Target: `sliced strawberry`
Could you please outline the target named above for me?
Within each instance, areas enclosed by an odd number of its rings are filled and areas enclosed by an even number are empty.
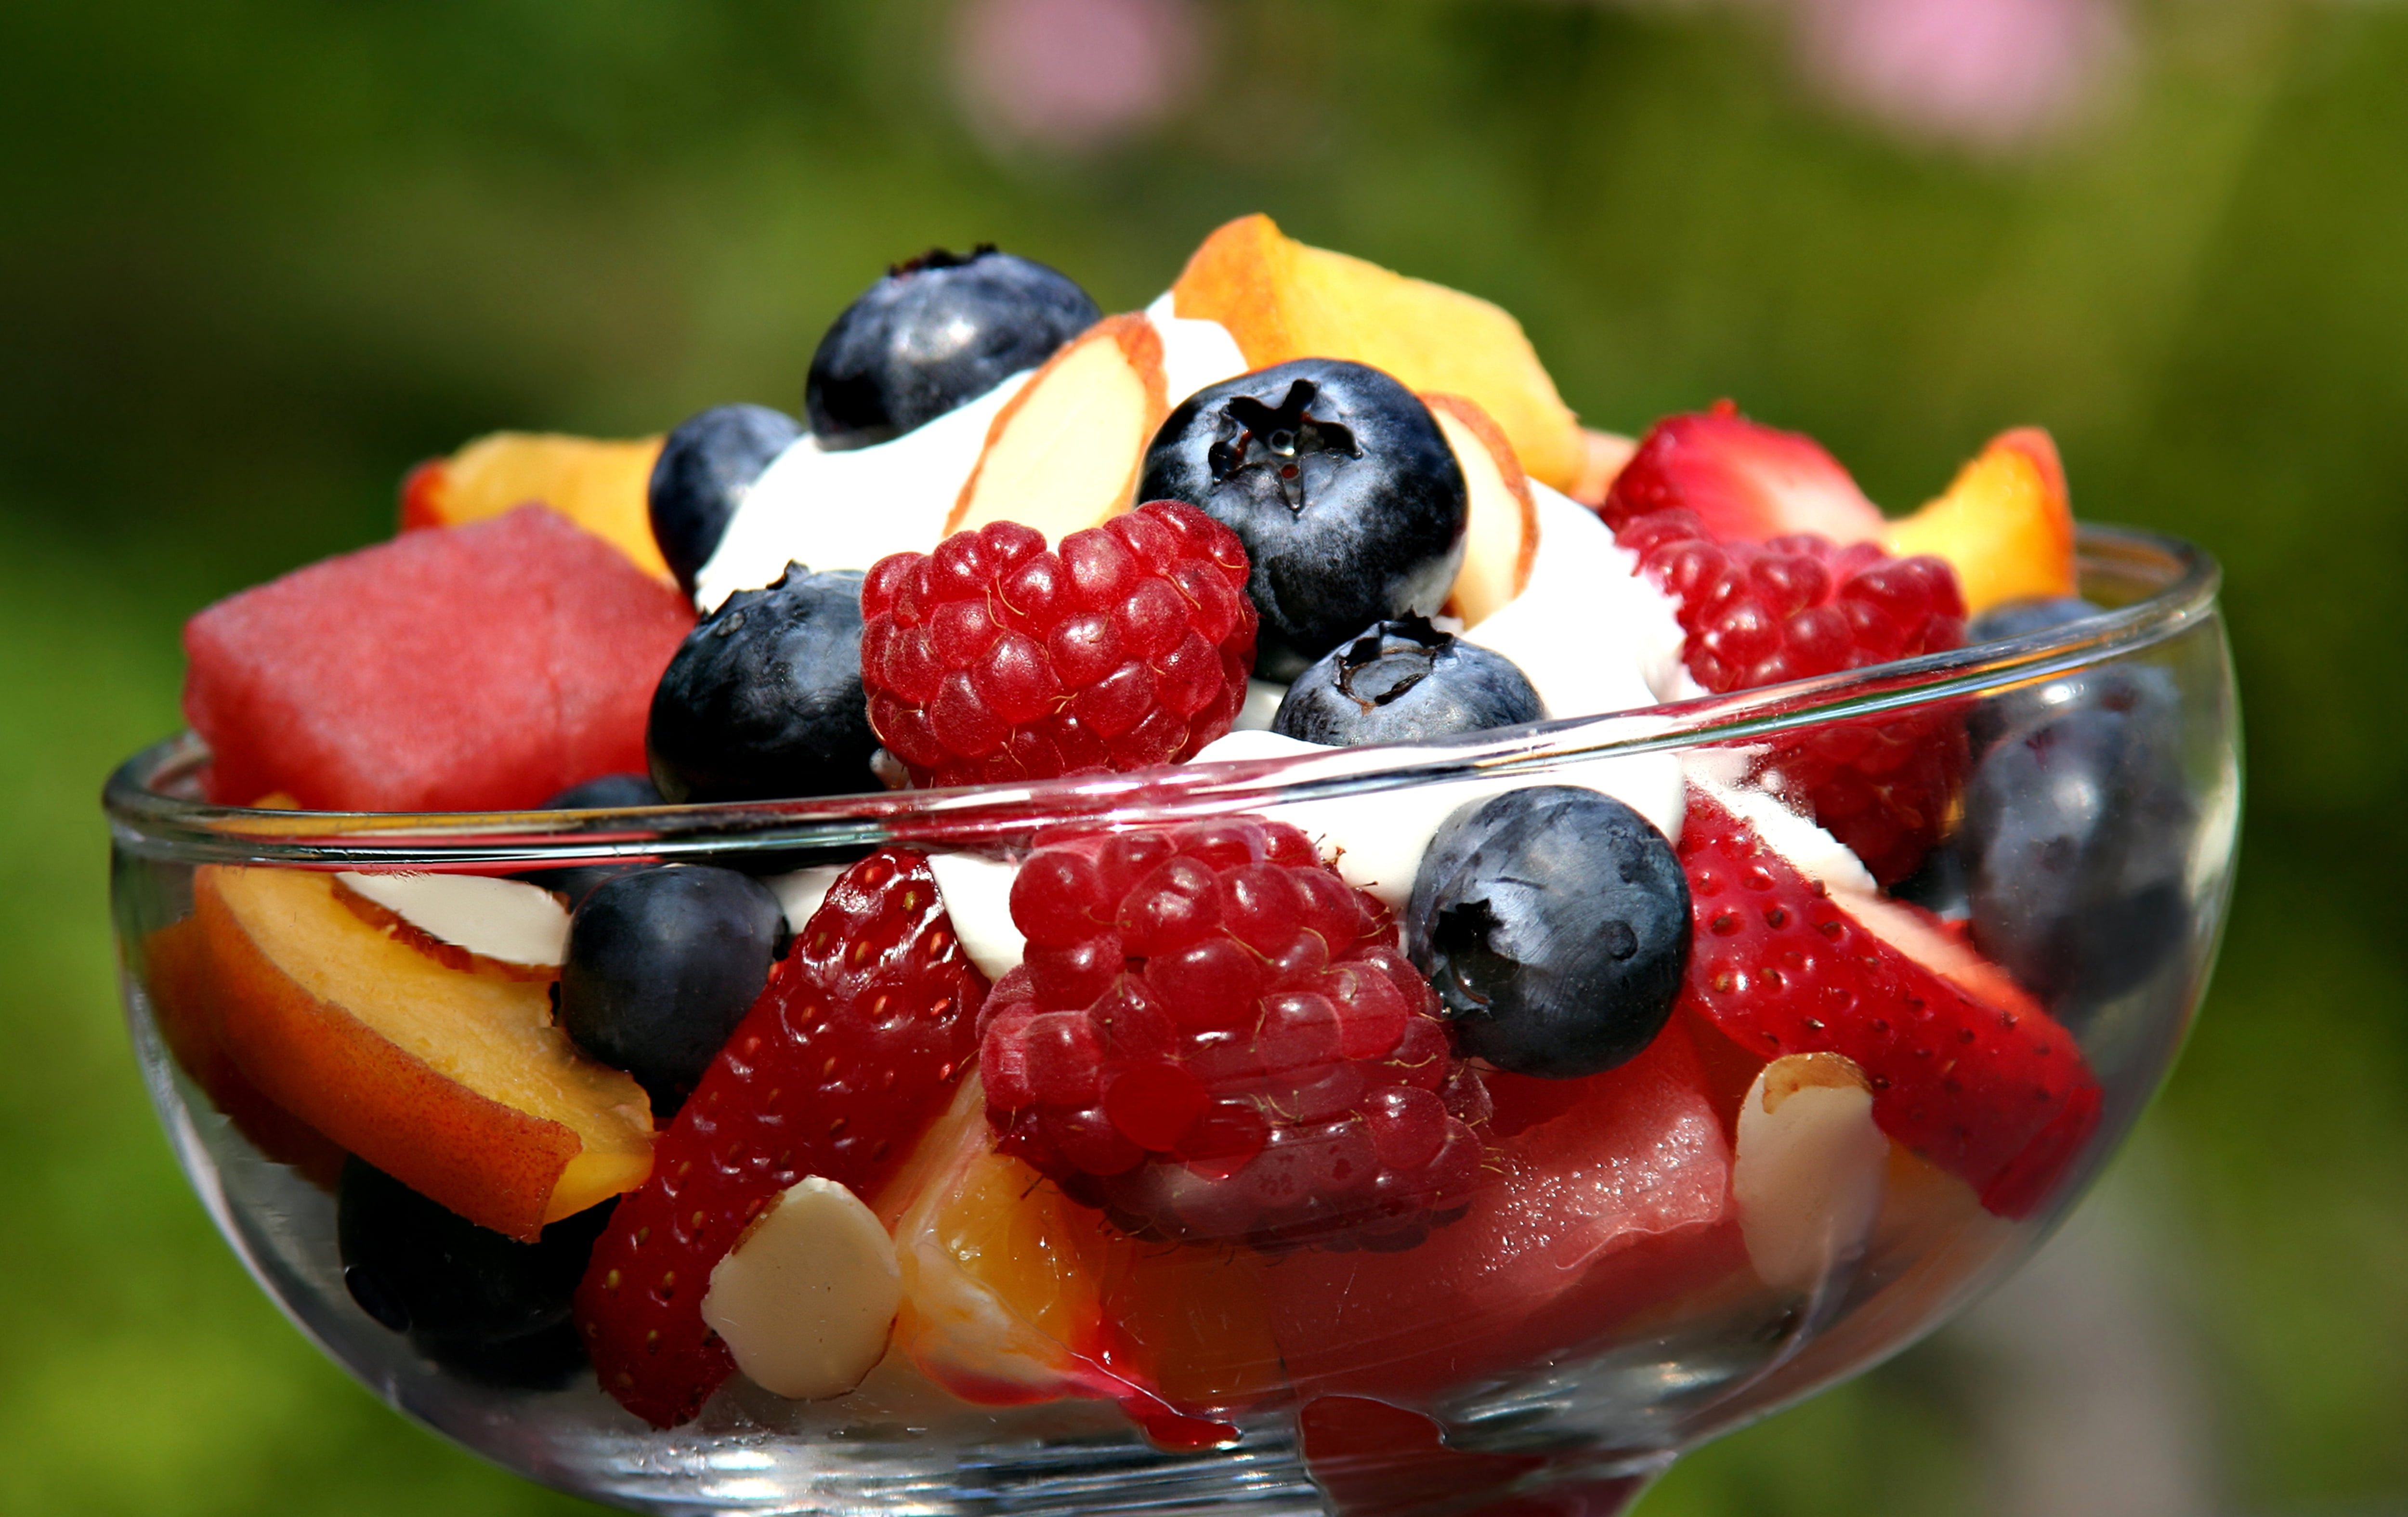
[[[2081,1152],[2098,1122],[2101,1093],[2072,1037],[2001,975],[1938,931],[1880,930],[1892,911],[1913,915],[1912,909],[1883,901],[1860,917],[1762,841],[1754,829],[1707,795],[1693,789],[1679,847],[1692,894],[1696,939],[1682,1006],[1758,1057],[1828,1050],[1853,1059],[1872,1080],[1874,1120],[1885,1134],[1969,1181],[1990,1210],[2012,1218],[2028,1214],[2049,1196]],[[1940,961],[1927,965],[1910,947]]]
[[[1732,402],[1723,399],[1706,412],[1677,415],[1659,421],[1642,439],[1607,494],[1600,512],[1617,532],[1630,521],[1673,508],[1691,509],[1716,541],[1759,542],[1791,534],[1813,534],[1843,545],[1876,537],[1886,524],[1879,509],[1867,499],[1844,467],[1811,437],[1761,425],[1740,415]]]
[[[809,1176],[824,1176],[867,1197],[898,1169],[977,1055],[976,1016],[988,986],[960,948],[924,855],[887,848],[841,875],[655,1150],[653,1172],[644,1186],[622,1200],[576,1294],[576,1318],[604,1388],[633,1412],[664,1428],[690,1419],[734,1366],[700,1313],[712,1270],[768,1200]]]

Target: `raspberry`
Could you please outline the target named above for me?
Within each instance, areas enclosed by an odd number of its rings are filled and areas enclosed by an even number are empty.
[[[1714,540],[1698,515],[1682,507],[1623,514],[1616,540],[1640,556],[1640,571],[1677,600],[1687,669],[1707,690],[1721,693],[1801,679],[1958,647],[1966,611],[1952,568],[1934,556],[1894,558],[1869,542],[1843,547],[1803,533],[1756,543]],[[1784,794],[1856,852],[1885,886],[1910,875],[1942,832],[1969,759],[1960,716],[1942,711],[1830,723],[1775,742],[1758,763],[1756,781]]]
[[[656,1426],[690,1419],[734,1366],[699,1312],[713,1269],[768,1200],[808,1176],[827,1177],[867,1198],[900,1166],[920,1135],[940,1113],[976,1051],[975,1025],[986,983],[960,949],[924,856],[892,848],[863,860],[839,878],[655,1149],[652,1177],[618,1204],[575,1296],[575,1315],[605,1391]]]
[[[1283,824],[1240,819],[1054,838],[1028,859],[1011,887],[1011,910],[1029,945],[1025,964],[999,981],[983,1015],[981,1066],[992,1122],[1010,1152],[1134,1230],[1185,1240],[1243,1240],[1263,1249],[1407,1247],[1463,1208],[1480,1173],[1488,1096],[1476,1073],[1455,1055],[1433,993],[1405,957],[1390,915],[1321,862],[1301,832]]]
[[[1005,782],[1180,762],[1228,730],[1241,706],[1254,656],[1258,614],[1246,593],[1248,560],[1233,533],[1190,505],[1158,501],[1065,537],[1054,551],[1035,529],[1009,521],[953,535],[929,554],[894,554],[874,565],[864,582],[862,666],[871,725],[917,786]]]

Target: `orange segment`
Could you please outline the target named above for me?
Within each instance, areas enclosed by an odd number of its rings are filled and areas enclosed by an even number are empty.
[[[664,581],[674,581],[650,529],[648,480],[665,439],[605,440],[562,435],[501,432],[472,441],[451,456],[423,463],[405,479],[401,494],[401,529],[461,524],[502,514],[530,501],[541,502],[619,548],[636,565]]]
[[[896,1217],[895,1232],[905,1298],[893,1340],[925,1376],[969,1400],[1004,1405],[1061,1396],[1119,1394],[1091,1367],[1102,1323],[1094,1262],[1102,1246],[1101,1217],[1069,1202],[1025,1164],[995,1152],[982,1088],[973,1075],[876,1209]]]

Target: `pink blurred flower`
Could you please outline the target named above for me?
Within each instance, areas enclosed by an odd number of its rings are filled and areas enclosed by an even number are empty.
[[[1097,149],[1159,121],[1183,104],[1200,78],[1204,49],[1201,24],[1192,0],[965,0],[956,16],[955,71],[972,121],[1001,139],[1073,152]]]
[[[2124,26],[2117,0],[1797,0],[1807,65],[1840,97],[1913,132],[1983,148],[2011,148],[2046,133],[2089,99],[2124,44]]]

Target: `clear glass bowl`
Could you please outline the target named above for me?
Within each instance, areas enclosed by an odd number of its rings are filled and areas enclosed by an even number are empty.
[[[108,782],[117,934],[132,1038],[166,1131],[197,1193],[264,1289],[325,1352],[402,1411],[521,1475],[602,1501],[652,1511],[1056,1511],[1222,1507],[1363,1512],[1619,1510],[1680,1451],[1866,1367],[1928,1331],[2011,1270],[2065,1214],[2167,1075],[2207,980],[2229,896],[2240,806],[2238,713],[2212,560],[2186,545],[2138,532],[2088,527],[2080,541],[2083,592],[2107,614],[2009,640],[1782,687],[1478,737],[1440,751],[1349,751],[1341,766],[1315,758],[1206,766],[1003,789],[616,811],[418,816],[309,813],[215,807],[197,798],[206,749],[187,734],[134,756]],[[1770,1267],[1732,1200],[1704,1224],[1624,1235],[1584,1254],[1560,1322],[1484,1323],[1439,1378],[1411,1365],[1416,1348],[1468,1336],[1453,1321],[1426,1319],[1411,1250],[1347,1276],[1330,1254],[1303,1264],[1226,1249],[1179,1254],[1217,1296],[1241,1277],[1281,1291],[1306,1278],[1354,1304],[1213,1379],[1249,1389],[1189,1395],[1212,1435],[1166,1448],[1105,1399],[978,1406],[938,1387],[896,1352],[850,1396],[792,1403],[733,1379],[690,1424],[659,1432],[624,1411],[583,1375],[557,1391],[507,1390],[438,1367],[353,1303],[337,1256],[328,1145],[276,1111],[218,1109],[222,1052],[164,1023],[159,933],[193,914],[194,872],[205,866],[484,873],[618,861],[715,862],[762,874],[851,859],[880,844],[1009,851],[1060,822],[1134,823],[1226,816],[1480,778],[1560,783],[1632,755],[1675,753],[1697,773],[1738,774],[1748,750],[1848,723],[1965,722],[1978,741],[2121,689],[2144,690],[2138,705],[2178,794],[2063,882],[2111,921],[2144,881],[2156,894],[2136,917],[2034,969],[2100,1087],[2100,1121],[2048,1190],[2007,1218],[1985,1209],[1971,1187],[1893,1145],[1865,1192],[1790,1176],[1789,1263]],[[1660,1153],[1579,1154],[1592,1186],[1645,1188]],[[1719,1152],[1748,1151],[1736,1113],[1747,1069],[1722,1077]],[[1962,889],[1934,867],[1915,886],[1927,905],[1962,916]],[[1822,1252],[1800,1276],[1796,1238],[1828,1223]],[[1354,1354],[1339,1318],[1390,1336]]]

